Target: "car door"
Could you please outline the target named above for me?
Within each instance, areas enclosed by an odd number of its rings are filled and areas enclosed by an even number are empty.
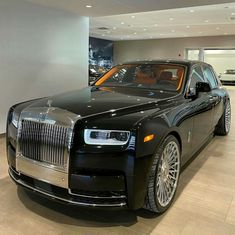
[[[195,151],[200,145],[201,147],[202,142],[205,141],[212,131],[213,105],[212,95],[211,92],[200,92],[197,96],[197,97],[191,100],[190,103],[193,119],[192,141],[192,151]],[[196,83],[199,82],[206,82],[202,69],[200,65],[197,65],[193,67],[192,68],[190,76],[188,88],[188,89],[189,94],[190,92],[195,93],[196,89]]]
[[[220,90],[222,89],[219,89],[219,85],[220,85],[214,71],[212,67],[208,65],[203,65],[202,67],[205,80],[210,84],[212,90],[211,91],[210,101],[213,107],[212,123],[212,127],[215,127],[217,124],[223,112],[222,94],[220,93],[224,92]]]

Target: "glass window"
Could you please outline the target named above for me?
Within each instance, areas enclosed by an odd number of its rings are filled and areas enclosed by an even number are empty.
[[[204,66],[203,69],[204,75],[207,82],[209,82],[209,85],[210,83],[212,89],[216,87],[217,87],[218,83],[213,73],[209,67],[208,66]]]
[[[204,61],[204,52],[202,48],[194,48],[190,49],[186,49],[186,59],[191,60],[197,60]]]
[[[190,83],[189,88],[191,88],[195,89],[196,83],[199,82],[205,82],[205,81],[202,70],[200,66],[196,66],[198,67],[193,68],[191,75]]]
[[[230,74],[235,75],[235,70],[233,69],[227,69],[229,70],[225,70],[224,74]]]
[[[197,66],[193,68],[191,74],[189,81],[189,83],[186,94],[186,97],[190,97],[191,95],[195,95],[196,93],[196,83],[199,82],[205,82],[205,81],[201,67],[202,66]]]
[[[148,88],[153,89],[157,89],[171,91],[180,91],[182,86],[185,75],[185,68],[183,65],[171,64],[129,64],[117,66],[112,69],[108,72],[95,83],[95,85],[100,86],[108,86],[129,87]]]
[[[199,60],[199,56],[200,50],[198,49],[186,49],[186,59],[193,60]]]

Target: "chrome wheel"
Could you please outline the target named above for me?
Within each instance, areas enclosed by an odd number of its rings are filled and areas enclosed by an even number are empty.
[[[157,199],[160,205],[163,207],[167,206],[172,199],[176,190],[180,171],[180,153],[179,148],[176,142],[172,141],[170,141],[165,147],[161,155],[157,173],[156,182],[156,193]]]
[[[225,110],[225,127],[226,133],[228,133],[230,129],[231,121],[231,106],[229,102],[227,102]]]

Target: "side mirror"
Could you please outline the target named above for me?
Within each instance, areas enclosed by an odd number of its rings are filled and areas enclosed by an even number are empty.
[[[197,82],[196,85],[196,95],[198,95],[198,93],[203,92],[210,92],[211,91],[211,87],[210,87],[209,83],[205,82]]]
[[[210,87],[209,83],[203,82],[197,82],[195,86],[195,88],[190,88],[187,94],[186,93],[186,98],[191,98],[189,99],[196,100],[194,99],[198,98],[199,93],[202,92],[207,92],[211,91],[211,87]]]

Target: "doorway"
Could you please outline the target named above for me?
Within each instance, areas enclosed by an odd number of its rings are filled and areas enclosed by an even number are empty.
[[[186,49],[186,59],[193,60],[199,60],[203,61],[212,65],[215,70],[217,74],[222,74],[225,70],[230,69],[235,69],[235,48],[225,48],[227,49],[221,48],[188,48],[190,49]]]

